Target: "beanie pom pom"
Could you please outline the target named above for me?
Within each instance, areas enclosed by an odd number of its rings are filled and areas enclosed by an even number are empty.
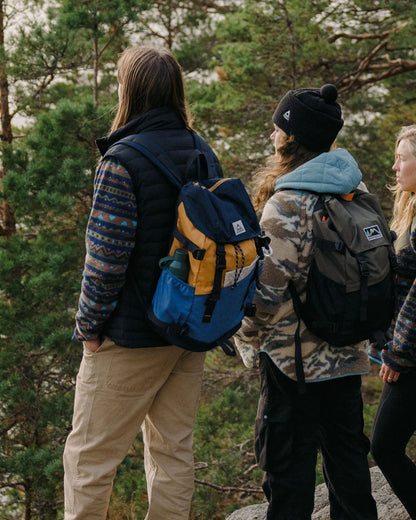
[[[327,84],[323,86],[322,86],[320,90],[320,94],[321,96],[326,102],[330,103],[334,103],[336,100],[338,96],[337,88],[332,84]]]

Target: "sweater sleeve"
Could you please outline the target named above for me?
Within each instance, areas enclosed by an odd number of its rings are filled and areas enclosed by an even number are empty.
[[[405,372],[412,368],[416,368],[416,278],[412,284],[409,291],[400,308],[394,325],[393,334],[393,338],[382,352],[382,358],[383,362],[393,369],[399,372]],[[410,242],[410,247],[415,255],[416,247],[416,217],[414,217],[411,227]]]
[[[74,337],[81,340],[99,339],[102,328],[117,304],[119,295],[125,282],[125,277],[129,259],[135,244],[135,234],[137,226],[137,205],[130,175],[118,161],[110,158],[102,161],[97,170],[94,181],[94,192],[91,211],[86,231],[86,254],[76,322]]]
[[[401,372],[406,371],[411,367],[416,367],[416,279],[412,285],[408,294],[398,314],[394,330],[393,340],[387,344],[382,353],[382,359],[386,364],[395,370]]]

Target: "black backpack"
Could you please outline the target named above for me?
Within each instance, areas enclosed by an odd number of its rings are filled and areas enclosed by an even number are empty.
[[[384,333],[388,328],[393,317],[395,296],[394,283],[395,256],[393,246],[394,234],[390,231],[376,195],[363,191],[357,190],[348,196],[320,195],[314,209],[313,218],[313,231],[315,243],[315,251],[308,276],[306,290],[306,300],[302,304],[293,282],[289,286],[295,311],[299,321],[295,337],[295,353],[297,378],[300,385],[304,385],[304,378],[299,330],[300,318],[304,321],[310,331],[333,346],[347,346],[369,339],[380,344],[384,343]]]

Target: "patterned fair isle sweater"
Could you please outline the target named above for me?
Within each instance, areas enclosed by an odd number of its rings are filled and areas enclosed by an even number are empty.
[[[396,310],[394,318],[387,334],[388,341],[385,348],[380,352],[375,344],[370,345],[368,351],[370,358],[380,363],[383,361],[394,370],[400,372],[406,372],[412,369],[416,369],[416,255],[414,251],[416,247],[416,216],[412,224],[412,232],[409,238],[406,234],[398,238],[395,244],[397,264],[396,281]]]
[[[94,181],[94,192],[91,211],[86,231],[86,253],[78,311],[76,315],[76,324],[74,337],[82,341],[99,338],[104,323],[117,305],[118,296],[124,284],[128,261],[135,244],[135,235],[137,224],[137,205],[130,175],[119,162],[113,159],[105,159],[99,164]]]

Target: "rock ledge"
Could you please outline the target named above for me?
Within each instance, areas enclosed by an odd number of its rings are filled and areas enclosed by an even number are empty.
[[[378,520],[409,520],[409,516],[400,502],[391,489],[378,467],[374,467],[370,469],[372,484],[373,495],[377,504],[378,516]],[[225,519],[227,520],[266,520],[267,502],[256,505],[248,506],[234,512]],[[330,520],[327,489],[324,483],[316,487],[315,498],[315,508],[312,516],[312,520]]]

